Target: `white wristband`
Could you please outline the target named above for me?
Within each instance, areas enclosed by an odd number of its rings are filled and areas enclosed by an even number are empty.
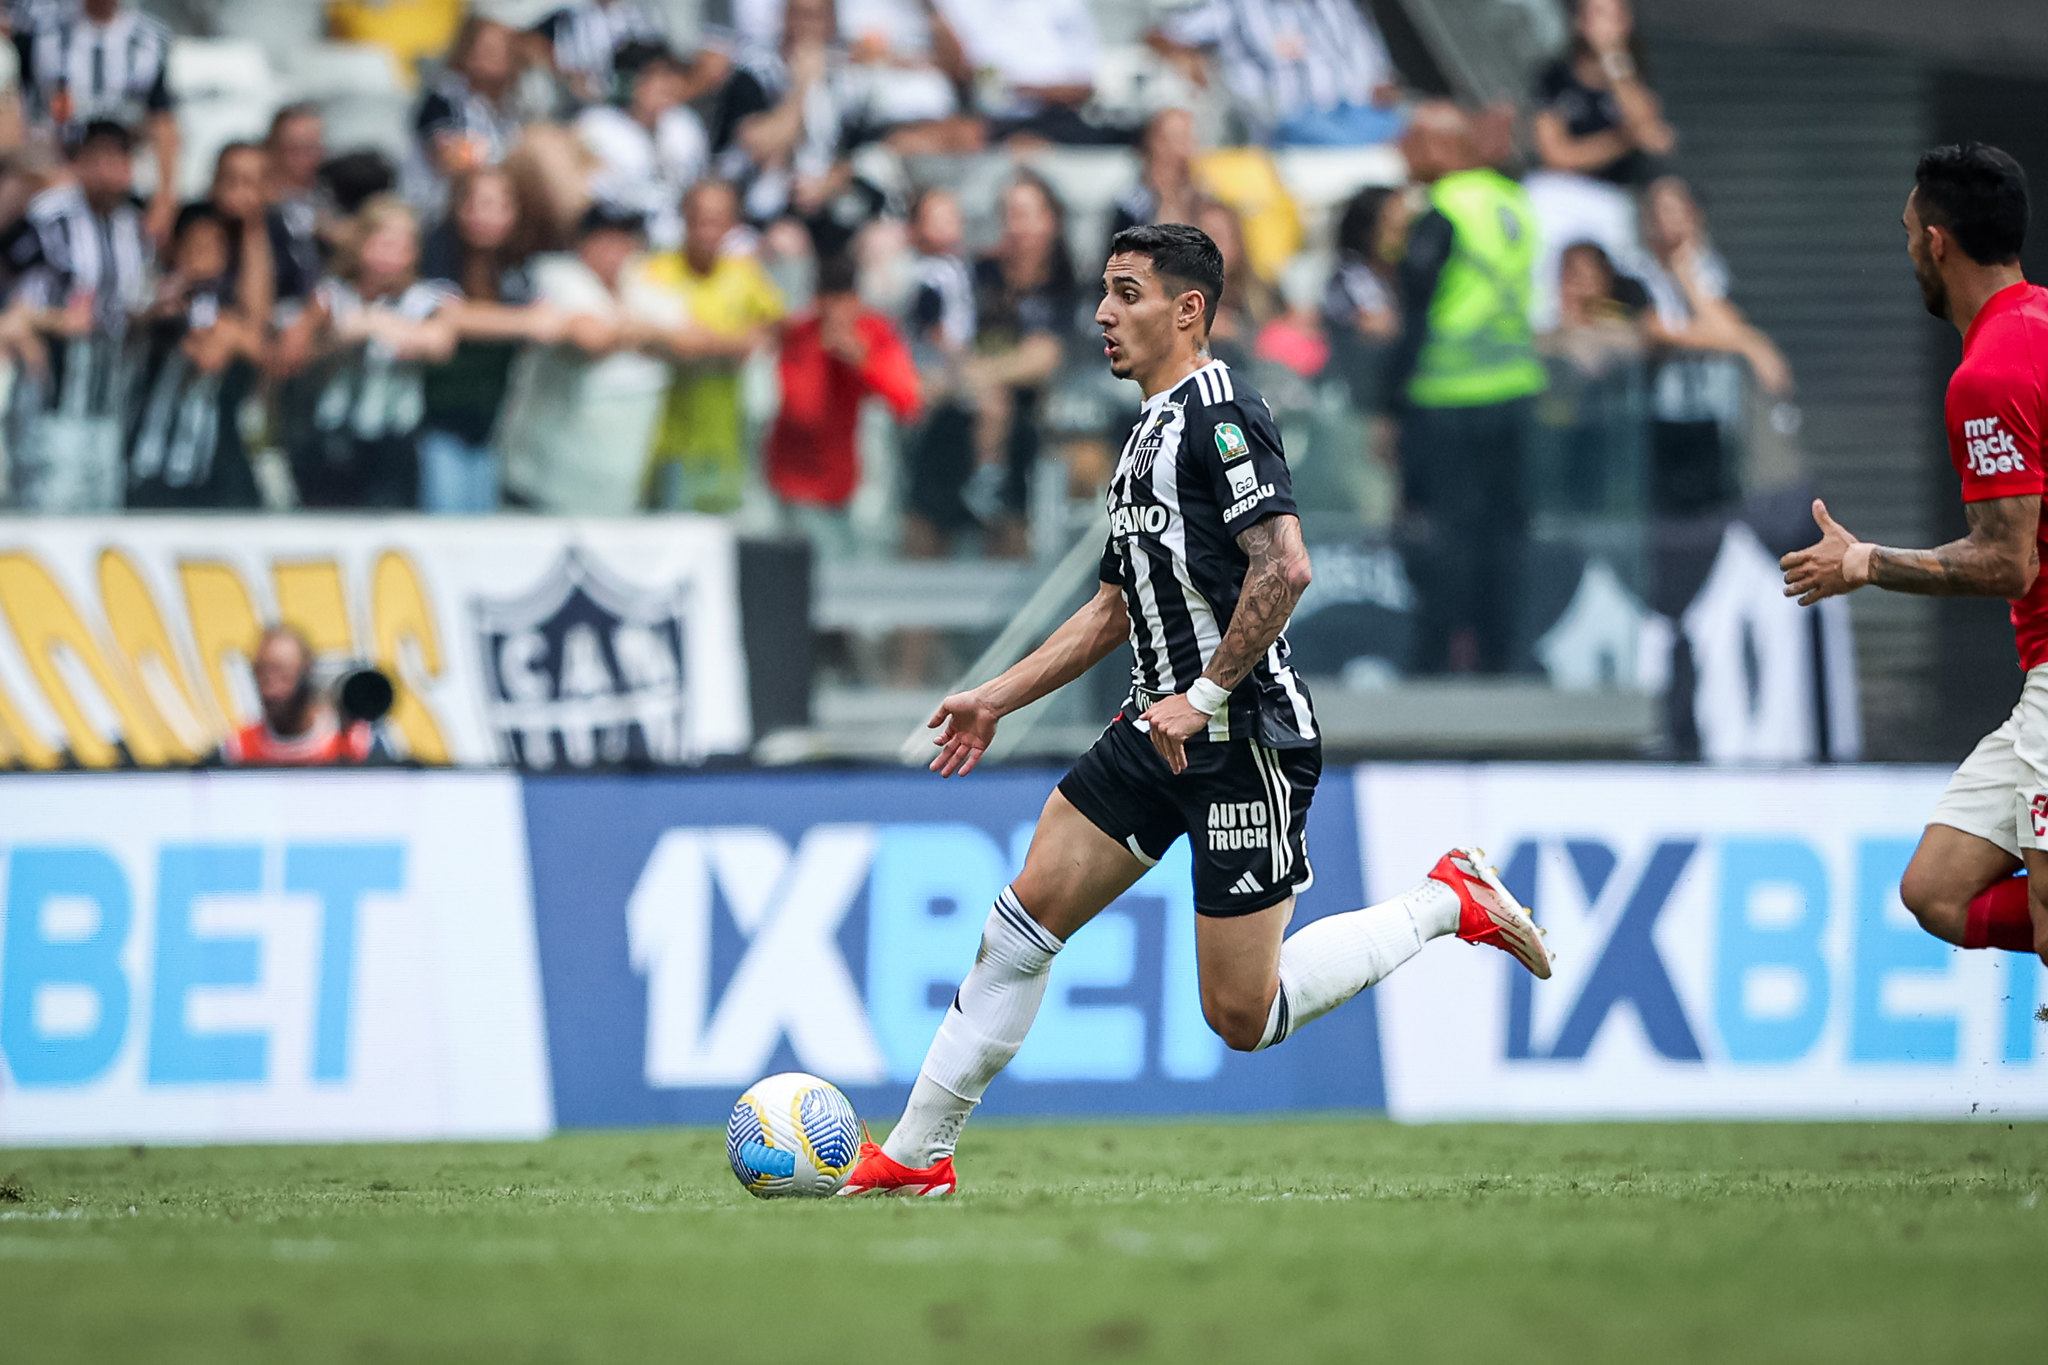
[[[1197,711],[1206,716],[1212,716],[1229,701],[1230,691],[1205,676],[1197,679],[1185,694],[1190,705]]]

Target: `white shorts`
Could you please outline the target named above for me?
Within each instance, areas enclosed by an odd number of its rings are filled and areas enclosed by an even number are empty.
[[[2005,723],[1981,741],[1957,770],[1931,816],[1930,823],[1947,825],[1988,840],[2017,857],[2026,849],[2048,849],[2048,664],[2029,670],[2019,702]]]

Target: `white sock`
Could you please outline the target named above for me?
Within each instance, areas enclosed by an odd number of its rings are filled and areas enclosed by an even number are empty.
[[[1427,878],[1395,900],[1314,921],[1284,941],[1279,962],[1280,983],[1259,1048],[1274,1046],[1304,1025],[1324,1015],[1381,980],[1416,954],[1427,940],[1457,931],[1461,908],[1456,892],[1442,882]]]
[[[923,1169],[953,1152],[961,1127],[995,1075],[1012,1059],[1027,1034],[1043,998],[1053,957],[1065,945],[1026,913],[1011,888],[1005,886],[988,918],[975,964],[960,987],[928,1051],[904,1114],[882,1147],[893,1160]]]

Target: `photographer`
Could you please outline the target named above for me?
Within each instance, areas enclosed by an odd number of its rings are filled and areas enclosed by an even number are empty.
[[[290,625],[274,625],[265,631],[251,660],[263,718],[228,735],[218,751],[217,760],[231,766],[326,766],[361,763],[383,755],[369,720],[344,718],[313,678],[313,651],[304,636]]]

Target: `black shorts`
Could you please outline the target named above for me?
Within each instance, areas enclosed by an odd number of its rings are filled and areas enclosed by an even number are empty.
[[[1196,912],[1211,917],[1233,917],[1265,909],[1308,887],[1314,879],[1305,847],[1305,824],[1321,768],[1320,746],[1273,750],[1246,738],[1220,742],[1197,738],[1186,745],[1187,769],[1177,777],[1128,715],[1119,715],[1058,785],[1062,795],[1091,822],[1150,864],[1157,863],[1181,834],[1190,835]]]

